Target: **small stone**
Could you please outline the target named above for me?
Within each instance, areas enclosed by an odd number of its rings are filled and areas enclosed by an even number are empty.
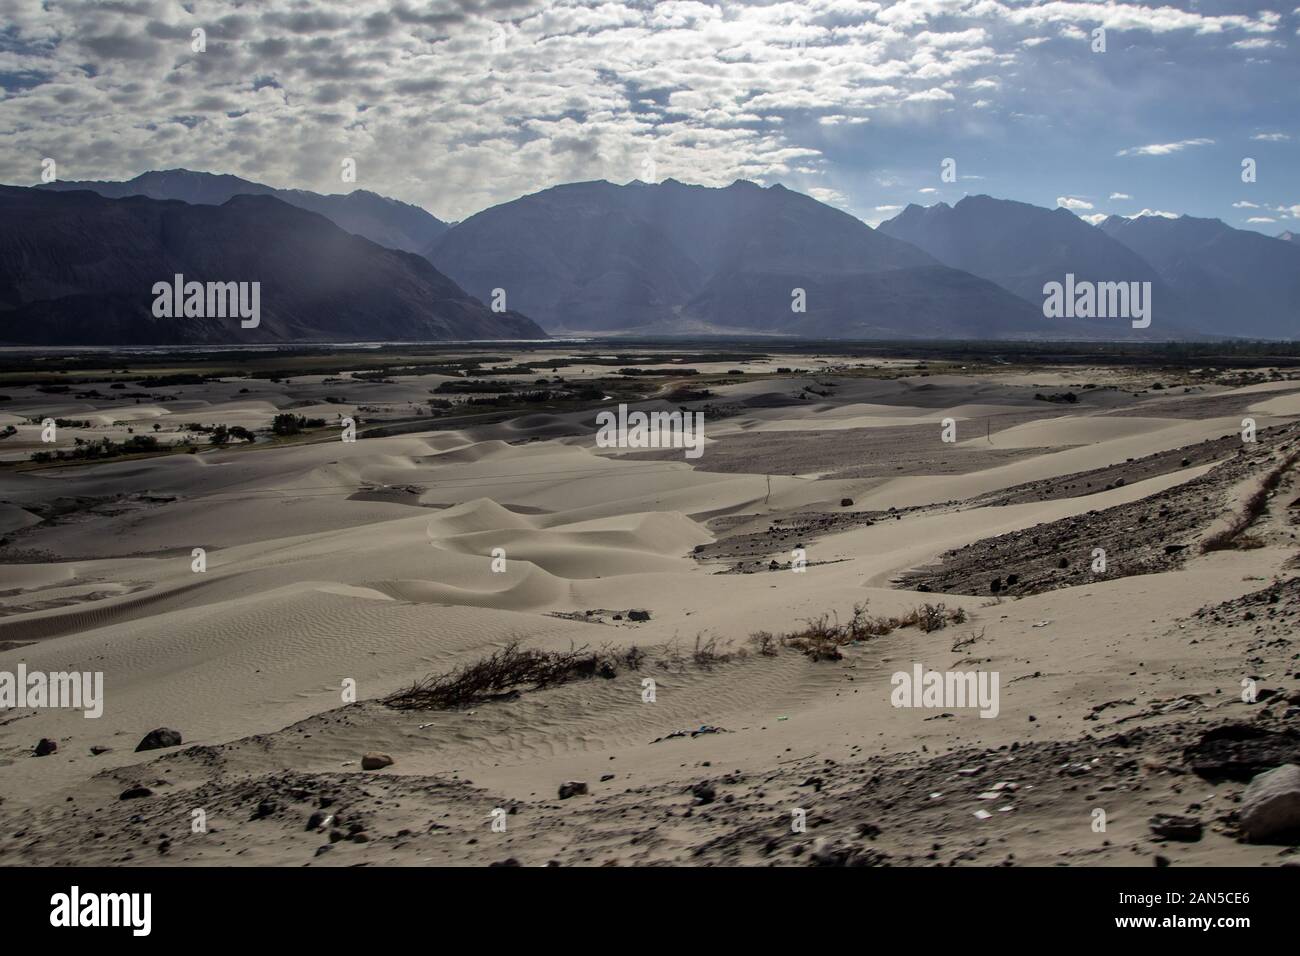
[[[378,770],[394,764],[394,760],[391,756],[384,753],[376,752],[368,752],[362,756],[361,764],[363,770]]]
[[[128,800],[148,797],[153,795],[153,791],[147,787],[139,786],[134,786],[122,792],[119,797],[120,800]]]
[[[691,792],[696,799],[699,805],[709,804],[715,801],[716,797],[716,788],[710,783],[706,781],[695,783],[691,788]]]
[[[57,752],[58,748],[58,744],[55,740],[48,738],[42,738],[37,744],[34,749],[34,756],[41,757]]]
[[[568,799],[575,796],[582,795],[587,795],[589,792],[588,783],[581,781],[566,781],[560,785],[558,793],[559,799]]]
[[[1203,829],[1201,821],[1197,817],[1166,814],[1161,813],[1151,817],[1149,823],[1150,828],[1156,835],[1167,839],[1188,842],[1195,842],[1201,840]]]

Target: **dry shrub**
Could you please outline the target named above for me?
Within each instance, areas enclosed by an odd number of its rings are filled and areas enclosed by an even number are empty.
[[[767,657],[772,657],[778,654],[780,642],[778,637],[767,631],[759,631],[750,634],[749,641],[759,655]]]
[[[957,653],[984,639],[986,628],[982,628],[977,635],[972,629],[965,638],[959,638],[955,640],[951,647],[951,652]]]
[[[942,629],[950,623],[965,623],[969,617],[963,608],[949,610],[942,604],[927,604],[895,617],[869,616],[867,601],[854,605],[852,616],[847,623],[840,623],[838,615],[824,614],[805,620],[803,629],[776,637],[764,630],[750,635],[750,642],[765,656],[775,656],[777,646],[786,646],[798,650],[814,660],[838,660],[842,658],[839,647],[889,634],[898,628],[915,627],[927,633]]]
[[[948,618],[946,607],[942,604],[927,604],[918,609],[917,618],[917,625],[923,632],[928,633],[942,629],[946,626]]]
[[[705,670],[711,669],[713,665],[730,661],[735,655],[729,651],[730,641],[719,643],[717,637],[711,637],[704,641],[703,634],[697,634],[691,660],[698,667]]]
[[[583,647],[560,652],[521,648],[519,640],[512,641],[488,657],[441,675],[430,675],[384,699],[384,703],[396,709],[413,710],[441,710],[469,706],[529,688],[538,689],[596,676],[611,678],[618,673],[613,658],[607,653],[598,653]]]

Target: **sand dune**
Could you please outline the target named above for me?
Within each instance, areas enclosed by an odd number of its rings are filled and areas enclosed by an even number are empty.
[[[598,798],[634,787],[676,787],[704,761],[743,773],[780,769],[811,754],[838,761],[1077,739],[1096,729],[1092,708],[1108,700],[1157,701],[1234,685],[1251,648],[1239,641],[1186,643],[1185,624],[1205,603],[1237,600],[1281,571],[1293,548],[1284,513],[1269,515],[1264,548],[1193,556],[1182,571],[1106,580],[999,603],[966,595],[901,592],[889,581],[953,548],[1131,502],[1150,501],[1213,470],[1213,461],[1077,496],[997,506],[972,504],[980,494],[1215,439],[1240,427],[1232,417],[1192,419],[1031,406],[1035,416],[992,434],[993,445],[1029,454],[968,473],[820,480],[756,460],[752,473],[711,473],[691,462],[602,454],[573,430],[573,417],[531,414],[504,425],[252,450],[241,449],[12,473],[4,477],[3,524],[21,558],[0,566],[0,668],[91,669],[103,672],[107,698],[101,719],[49,708],[10,714],[0,724],[4,812],[51,806],[69,794],[113,796],[114,788],[139,777],[172,778],[163,791],[244,775],[357,773],[360,752],[384,749],[398,761],[387,776],[471,778],[493,800],[551,800],[559,780],[589,779]],[[879,431],[939,423],[1024,413],[1022,393],[961,375],[853,387],[845,401],[743,411],[716,424],[715,437],[764,431],[783,441],[835,442],[840,429]],[[406,714],[376,702],[418,677],[474,661],[514,638],[539,648],[639,646],[650,653],[644,668],[459,711]],[[770,659],[753,653],[705,668],[690,663],[698,643],[714,640],[734,655],[755,631],[791,631],[826,613],[845,620],[862,601],[877,615],[901,615],[927,600],[963,610],[967,624],[930,634],[909,627],[850,649],[839,663],[814,663],[790,649]],[[1005,675],[1002,717],[991,721],[966,712],[946,720],[889,705],[889,675],[917,661],[940,668],[965,658]],[[776,537],[762,561],[790,562],[801,547],[810,567],[721,575],[727,564],[695,559],[695,548],[805,513],[876,517],[804,540]],[[156,726],[176,726],[202,750],[134,754],[139,737]],[[1261,428],[1300,414],[1293,397],[1259,389]],[[262,414],[275,407],[261,399],[224,405],[234,413]],[[41,736],[58,740],[58,753],[37,759],[27,755]],[[706,738],[661,738],[704,725],[726,728]],[[266,862],[304,862],[296,841]],[[658,682],[656,704],[640,699],[645,676]],[[981,436],[960,439],[954,455],[990,442]],[[1241,505],[1245,482],[1220,504],[1225,512]],[[552,430],[558,438],[511,444],[510,430],[533,439]],[[75,503],[53,518],[40,517],[54,500]],[[192,549],[206,549],[206,570],[194,571]],[[346,681],[354,681],[361,704],[344,701]],[[968,632],[975,640],[962,652],[953,643]]]

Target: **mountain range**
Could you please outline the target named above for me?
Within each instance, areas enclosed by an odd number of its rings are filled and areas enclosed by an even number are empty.
[[[0,186],[0,218],[7,226],[0,234],[0,342],[57,344],[148,344],[545,338],[545,332],[518,312],[493,312],[416,254],[388,248],[346,231],[324,217],[265,195],[237,195],[218,206],[136,197],[109,199],[90,191],[56,191]],[[238,318],[155,317],[155,284],[172,282],[177,274],[186,282],[259,283],[260,322],[245,329]]]
[[[1072,273],[1076,280],[1152,282],[1153,332],[1294,339],[1300,332],[1300,245],[1229,227],[1217,219],[1150,215],[1131,218],[1112,216],[1094,227],[1062,207],[1053,210],[982,195],[967,197],[953,205],[911,206],[879,226],[879,231],[914,244],[946,264],[985,277],[1030,302],[1043,301],[1043,285]]]
[[[584,182],[557,186],[495,206],[451,226],[417,207],[360,190],[343,196],[277,189],[226,175],[173,170],[145,173],[127,182],[52,183],[31,189],[4,187],[0,207],[19,228],[0,240],[0,339],[15,341],[216,341],[232,329],[188,320],[161,324],[141,307],[140,285],[188,268],[199,279],[265,278],[269,324],[258,333],[271,340],[537,337],[550,333],[767,334],[836,338],[1156,339],[1223,336],[1295,339],[1300,322],[1300,244],[1288,232],[1274,239],[1197,217],[1112,217],[1094,226],[1069,212],[981,195],[926,207],[911,205],[877,228],[799,192],[740,180],[723,189],[683,184]],[[1044,286],[1070,274],[1076,282],[1150,282],[1153,321],[1147,330],[1121,319],[1045,319]],[[44,317],[41,331],[13,327],[18,315]],[[79,196],[67,206],[39,204]]]
[[[1182,216],[1176,219],[1159,216],[1145,216],[1132,219],[1112,216],[1100,223],[1100,230],[1120,242],[1154,266],[1169,285],[1177,289],[1205,330],[1226,334],[1279,338],[1300,336],[1300,245],[1244,230],[1233,229],[1219,220]]]
[[[778,185],[765,188],[742,180],[720,189],[666,181],[660,184],[588,182],[558,186],[487,209],[459,223],[431,244],[424,254],[476,296],[487,298],[500,288],[509,302],[553,332],[632,331],[643,333],[775,333],[818,337],[1017,336],[1043,333],[1041,310],[978,277],[947,267],[913,245],[899,241],[834,208]],[[796,308],[800,289],[804,310]]]
[[[279,189],[231,175],[174,169],[147,172],[125,182],[101,181],[58,181],[34,187],[40,189],[66,191],[89,190],[109,198],[140,196],[163,200],[176,200],[199,205],[221,205],[237,195],[267,195],[326,217],[345,230],[390,248],[419,253],[450,227],[422,208],[359,189],[347,194],[327,195],[299,189]]]

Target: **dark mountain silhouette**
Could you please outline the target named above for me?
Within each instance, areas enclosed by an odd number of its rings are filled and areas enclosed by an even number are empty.
[[[1189,311],[1183,297],[1166,283],[1155,268],[1134,251],[1061,207],[1051,210],[1029,204],[981,195],[964,198],[952,206],[942,202],[926,208],[912,203],[897,216],[879,225],[879,231],[918,246],[945,264],[985,278],[1039,306],[1044,300],[1043,286],[1049,282],[1063,282],[1068,272],[1079,282],[1152,282],[1153,325],[1149,332],[1155,337],[1184,333],[1197,326],[1196,315]]]
[[[724,189],[693,186],[669,180],[659,184],[588,182],[559,186],[490,208],[460,223],[431,245],[425,255],[473,293],[485,298],[503,289],[509,302],[552,330],[616,330],[644,332],[761,332],[836,337],[961,335],[972,336],[1053,334],[1038,309],[973,276],[946,268],[925,252],[876,231],[854,217],[779,186],[765,188],[741,180]],[[806,313],[792,310],[793,289],[806,290]]]
[[[347,194],[326,195],[299,189],[279,189],[230,175],[173,169],[147,172],[125,182],[104,181],[56,182],[41,185],[35,188],[63,191],[90,190],[108,198],[121,198],[138,195],[161,200],[178,200],[192,204],[221,205],[237,195],[270,195],[290,204],[323,215],[345,230],[391,248],[419,253],[450,227],[421,208],[359,189]]]
[[[0,233],[0,340],[12,343],[121,344],[423,340],[545,337],[539,326],[518,313],[493,313],[418,255],[390,249],[345,231],[325,218],[269,196],[236,196],[218,207],[144,198],[108,199],[89,191],[67,192],[0,186],[0,219],[7,225]],[[197,282],[260,282],[261,323],[257,328],[241,328],[239,318],[156,318],[153,313],[155,282],[171,282],[176,273]]]
[[[1214,218],[1142,216],[1134,219],[1112,216],[1101,223],[1099,229],[1143,257],[1189,302],[1193,302],[1207,329],[1226,335],[1293,339],[1300,335],[1300,245],[1246,230],[1235,229]]]

